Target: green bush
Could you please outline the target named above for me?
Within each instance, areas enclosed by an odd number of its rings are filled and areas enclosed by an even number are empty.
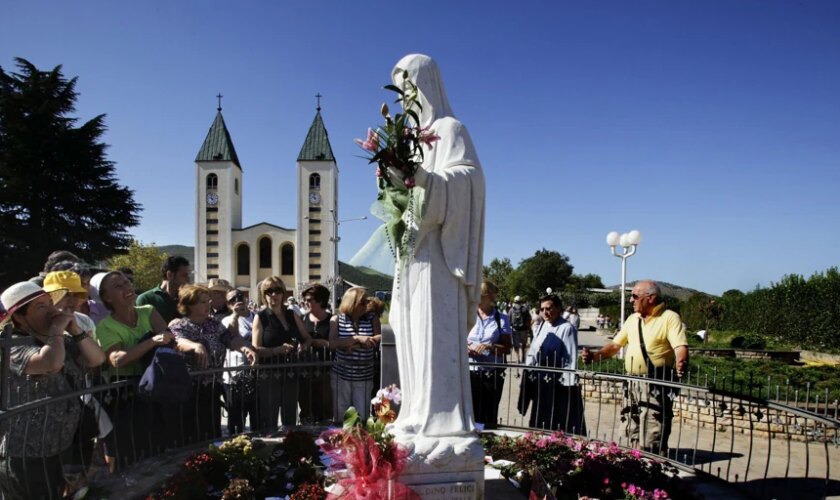
[[[743,295],[729,290],[720,300],[720,312],[716,327],[721,329],[736,330],[758,335],[771,344],[781,344],[807,346],[812,349],[822,349],[835,350],[840,349],[840,272],[834,267],[822,273],[816,273],[807,279],[799,275],[789,275],[767,288],[759,288]],[[684,303],[683,308],[683,319],[691,326],[696,326],[695,322]]]
[[[737,349],[765,349],[767,345],[766,339],[760,335],[752,333],[747,334],[734,337],[730,342],[730,346]]]

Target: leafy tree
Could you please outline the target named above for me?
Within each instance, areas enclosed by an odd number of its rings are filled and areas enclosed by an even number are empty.
[[[112,270],[116,270],[122,267],[126,267],[131,268],[134,274],[134,285],[135,289],[143,291],[150,289],[158,285],[162,281],[161,272],[161,268],[168,255],[153,244],[149,245],[144,245],[136,240],[132,240],[129,246],[127,253],[112,257],[108,262],[108,268]]]
[[[589,288],[605,288],[600,275],[590,273],[585,275],[572,274],[566,287],[567,289],[571,287],[573,289],[577,291],[584,291]]]
[[[549,287],[558,292],[562,291],[572,275],[573,269],[568,257],[555,251],[551,251],[543,248],[530,257],[521,261],[515,272],[510,275],[508,283],[512,292],[525,297],[530,302],[534,303],[542,296]]]
[[[489,280],[499,287],[499,292],[497,298],[499,301],[510,302],[516,294],[511,291],[508,285],[508,281],[510,276],[514,271],[513,267],[509,258],[498,259],[494,258],[489,265],[483,267],[483,278]]]
[[[28,61],[17,57],[16,63],[19,73],[7,72],[0,66],[0,228],[0,287],[31,277],[40,271],[47,256],[55,249],[69,250],[89,262],[101,261],[125,249],[131,241],[126,229],[137,225],[140,206],[133,200],[133,191],[116,183],[113,163],[105,158],[106,145],[99,140],[105,130],[104,115],[97,116],[79,126],[72,115],[78,94],[75,90],[77,78],[65,79],[60,65],[49,71],[41,71]]]

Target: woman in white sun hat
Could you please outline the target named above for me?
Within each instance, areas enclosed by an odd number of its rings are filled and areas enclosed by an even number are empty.
[[[105,356],[96,343],[74,324],[74,315],[57,310],[54,303],[62,299],[68,291],[65,287],[49,293],[33,282],[20,282],[6,289],[0,297],[5,312],[0,317],[0,322],[13,324],[11,338],[21,341],[10,349],[9,393],[11,406],[16,406],[37,400],[57,397],[83,388],[85,370],[100,365]],[[77,398],[65,398],[33,409],[18,417],[0,420],[0,487],[5,499],[25,499],[60,498],[67,493],[60,455],[71,446],[80,419],[81,407]]]

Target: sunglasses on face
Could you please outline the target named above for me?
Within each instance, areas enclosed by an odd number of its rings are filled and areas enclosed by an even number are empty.
[[[631,300],[637,300],[643,297],[644,297],[644,295],[632,294],[631,295]]]
[[[270,288],[265,291],[265,295],[269,295],[282,294],[286,291],[282,288],[276,287],[274,288]]]

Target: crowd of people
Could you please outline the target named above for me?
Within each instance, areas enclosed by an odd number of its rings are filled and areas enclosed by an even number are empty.
[[[82,477],[97,453],[111,471],[166,449],[246,431],[275,432],[279,425],[338,424],[352,405],[366,421],[379,377],[380,318],[385,305],[359,286],[346,289],[336,310],[330,310],[330,290],[318,283],[303,288],[299,307],[280,276],[269,276],[259,283],[255,301],[223,279],[212,279],[206,284],[189,284],[189,262],[182,257],[168,257],[161,268],[161,285],[137,294],[130,269],[108,270],[93,269],[68,252],[54,252],[37,278],[7,287],[0,300],[4,336],[11,339],[7,393],[9,408],[38,401],[31,411],[0,419],[0,490],[4,499],[60,498],[74,489],[64,478],[68,467],[80,468]],[[516,407],[532,427],[586,435],[583,398],[575,370],[579,364],[610,358],[627,347],[626,370],[630,375],[668,379],[681,376],[687,368],[688,354],[685,329],[676,313],[666,310],[657,284],[647,281],[637,283],[630,298],[635,310],[612,341],[597,351],[578,354],[579,313],[551,292],[539,298],[539,309],[531,310],[519,295],[510,305],[497,304],[498,287],[484,280],[473,328],[465,334],[475,421],[486,430],[497,426],[508,358],[523,366]],[[630,382],[625,391],[626,432],[632,443],[656,453],[666,450],[672,420],[671,399],[655,384]]]
[[[353,405],[367,418],[370,398],[375,394],[381,329],[379,319],[385,306],[361,287],[348,288],[335,311],[330,310],[330,290],[315,283],[302,290],[300,308],[278,275],[260,281],[255,302],[222,278],[202,284],[189,284],[190,264],[184,257],[168,257],[161,268],[161,284],[143,293],[135,289],[130,269],[105,270],[89,267],[69,251],[51,253],[40,276],[8,287],[0,298],[4,335],[11,339],[8,385],[2,390],[9,395],[9,408],[44,400],[49,402],[0,421],[0,497],[7,499],[62,498],[75,488],[66,479],[67,470],[80,470],[81,478],[98,456],[112,472],[132,462],[184,444],[218,438],[226,431],[232,434],[249,430],[272,433],[281,425],[340,423],[346,410]],[[331,369],[325,369],[323,361],[333,361]]]

